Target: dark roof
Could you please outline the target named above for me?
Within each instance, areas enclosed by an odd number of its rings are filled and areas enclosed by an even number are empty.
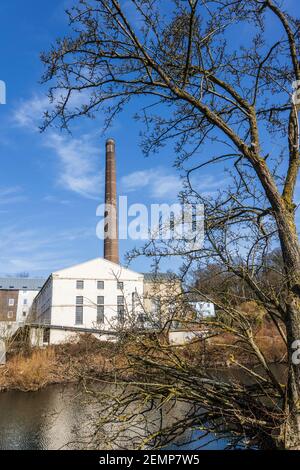
[[[164,281],[176,279],[179,278],[173,273],[157,273],[154,272],[150,273],[143,273],[144,277],[144,280],[149,281]]]
[[[5,278],[0,278],[0,290],[14,289],[17,290],[40,290],[46,280],[45,278],[25,278],[7,277]]]

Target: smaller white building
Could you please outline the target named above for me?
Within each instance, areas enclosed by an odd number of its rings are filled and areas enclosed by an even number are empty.
[[[46,279],[28,279],[28,282],[23,283],[22,289],[19,290],[18,302],[17,311],[17,322],[26,322],[34,300],[37,295],[41,289]]]
[[[189,303],[196,312],[199,319],[204,318],[215,317],[215,308],[214,304],[210,302],[198,301],[193,301]]]
[[[9,277],[8,277],[2,277],[0,280],[0,337],[5,339],[15,333],[19,327],[24,325],[26,322],[34,300],[40,290],[45,282],[44,278]]]
[[[56,344],[67,341],[73,337],[77,336],[79,332],[91,332],[99,337],[104,337],[106,332],[115,331],[127,321],[134,321],[141,312],[141,300],[143,296],[144,284],[144,278],[143,274],[138,273],[102,258],[97,258],[86,262],[57,271],[52,273],[35,299],[32,307],[31,324],[36,326],[31,329],[32,343],[37,345],[46,344]],[[49,325],[49,328],[43,328],[39,331],[38,325]]]

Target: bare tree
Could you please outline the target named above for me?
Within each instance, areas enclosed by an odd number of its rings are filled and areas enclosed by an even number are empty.
[[[284,10],[276,0],[174,0],[167,2],[159,0],[132,0],[128,2],[113,0],[83,0],[69,12],[72,34],[56,43],[50,52],[43,54],[42,59],[47,68],[43,81],[54,81],[49,92],[55,108],[46,115],[45,128],[58,118],[62,127],[68,127],[71,120],[82,115],[92,117],[98,110],[107,112],[107,125],[133,98],[140,110],[139,117],[145,124],[143,147],[146,154],[156,151],[170,139],[175,142],[176,164],[186,176],[186,186],[180,197],[185,201],[206,203],[205,223],[206,235],[203,251],[181,250],[185,260],[183,274],[187,275],[192,265],[205,266],[213,261],[221,272],[229,272],[236,279],[241,279],[258,303],[262,305],[285,342],[288,356],[288,372],[286,381],[278,380],[256,342],[251,325],[229,301],[222,301],[219,307],[236,323],[231,332],[249,346],[264,372],[250,389],[218,383],[200,375],[205,369],[189,376],[187,363],[183,370],[171,364],[148,360],[147,367],[158,367],[178,384],[177,388],[190,401],[196,394],[210,412],[210,418],[222,415],[234,421],[237,432],[267,437],[278,447],[300,448],[300,369],[292,361],[293,343],[300,338],[300,248],[295,219],[297,206],[295,192],[299,168],[299,133],[297,100],[292,100],[292,83],[300,80],[299,53],[299,20]],[[271,250],[279,246],[282,259],[282,288],[280,293],[264,280],[262,273]],[[210,168],[225,174],[222,190],[206,196],[201,193],[200,177]],[[143,252],[160,258],[171,253],[150,243]],[[261,406],[264,394],[271,396],[276,412]],[[185,395],[183,383],[190,389],[190,396]],[[79,93],[83,104],[77,107]]]

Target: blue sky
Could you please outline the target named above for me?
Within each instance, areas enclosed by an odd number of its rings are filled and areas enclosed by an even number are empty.
[[[73,4],[73,0],[1,0],[0,11],[1,24],[0,35],[0,79],[7,83],[7,104],[0,107],[0,154],[1,162],[0,185],[0,275],[13,274],[25,271],[33,275],[47,275],[52,271],[98,256],[102,256],[102,242],[96,238],[96,226],[99,220],[96,216],[97,205],[103,202],[104,145],[107,137],[115,138],[117,145],[118,188],[121,195],[128,194],[129,202],[158,203],[174,201],[181,182],[178,174],[172,166],[174,156],[172,146],[167,146],[159,154],[147,159],[143,157],[139,144],[140,125],[132,118],[137,109],[132,104],[117,119],[107,135],[102,135],[103,120],[100,114],[94,121],[79,120],[72,126],[72,136],[54,129],[42,134],[37,130],[44,111],[47,107],[46,88],[38,84],[44,69],[40,60],[40,52],[49,49],[55,38],[63,36],[67,30],[67,18],[63,10]],[[221,186],[225,173],[203,173],[198,188],[203,191],[213,191]],[[139,258],[132,265],[133,269],[144,271],[149,269],[149,262]],[[121,257],[134,246],[134,242],[121,241],[120,250]],[[287,0],[286,4],[295,5],[295,0]]]
[[[118,187],[120,194],[128,194],[130,202],[166,202],[174,198],[180,184],[179,176],[171,165],[172,155],[167,150],[149,160],[144,158],[138,145],[140,128],[133,119],[134,109],[129,107],[115,122],[113,127],[105,137],[101,134],[103,122],[100,115],[94,121],[80,120],[72,127],[72,136],[54,129],[42,134],[36,129],[47,106],[46,89],[39,84],[43,69],[39,56],[41,51],[48,50],[56,37],[64,35],[68,26],[64,9],[73,2],[62,0],[41,1],[35,0],[2,0],[0,8],[1,26],[0,56],[1,60],[0,79],[5,81],[7,86],[7,104],[0,107],[0,153],[1,163],[0,186],[0,274],[12,274],[25,271],[33,275],[46,275],[54,270],[98,256],[102,256],[102,242],[96,238],[96,226],[100,219],[96,217],[96,206],[103,201],[104,146],[106,137],[115,137],[117,144]],[[150,263],[140,259],[132,264],[132,269],[147,270]],[[122,241],[120,249],[121,258],[135,243]]]

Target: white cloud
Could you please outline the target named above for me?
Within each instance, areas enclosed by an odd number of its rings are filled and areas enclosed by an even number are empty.
[[[121,181],[122,189],[126,192],[130,192],[137,191],[144,188],[148,189],[150,196],[157,198],[174,198],[182,188],[182,182],[179,176],[175,175],[166,174],[166,170],[161,168],[156,168],[143,171],[137,171],[123,177]]]
[[[22,101],[17,109],[13,112],[13,119],[17,125],[35,130],[39,127],[39,123],[41,123],[45,112],[49,106],[49,99],[45,96],[40,96],[35,94],[31,99]]]
[[[96,163],[100,161],[99,154],[101,149],[92,142],[93,136],[89,134],[84,135],[78,138],[74,138],[53,132],[47,135],[44,145],[54,151],[59,158],[60,168],[58,179],[59,185],[65,189],[71,190],[84,197],[94,199],[98,199],[103,186],[103,175],[100,171],[100,166]]]
[[[62,103],[66,95],[62,92],[57,92],[52,103],[46,94],[33,94],[32,97],[27,100],[20,101],[19,105],[15,110],[12,117],[14,122],[21,127],[27,128],[33,131],[37,131],[43,122],[45,112],[47,111],[50,113],[54,110],[56,103]],[[75,89],[72,93],[68,101],[68,112],[74,111],[89,102],[91,92],[89,90],[77,91]]]
[[[157,175],[154,180],[152,184],[151,193],[153,197],[160,198],[167,197],[171,197],[178,194],[182,188],[182,183],[181,179],[177,176],[173,175]]]
[[[138,171],[131,173],[127,175],[122,178],[121,183],[125,191],[129,192],[136,191],[147,186],[148,186],[152,179],[153,175],[153,170],[148,170],[150,171],[144,170],[146,171]]]

